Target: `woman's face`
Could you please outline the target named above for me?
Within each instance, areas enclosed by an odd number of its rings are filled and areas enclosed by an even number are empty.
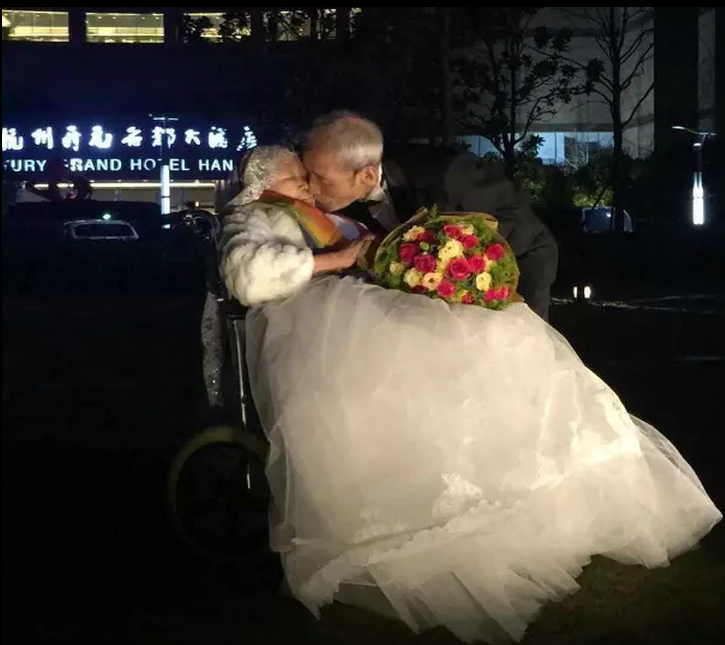
[[[307,178],[307,173],[300,159],[296,155],[287,157],[280,165],[277,171],[274,182],[269,189],[282,195],[295,199],[312,204],[314,203],[311,195]]]

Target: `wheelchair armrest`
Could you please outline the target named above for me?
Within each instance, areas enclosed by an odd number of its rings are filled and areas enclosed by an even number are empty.
[[[248,308],[244,306],[236,300],[232,298],[226,297],[223,301],[222,305],[225,317],[229,320],[243,320],[247,316]]]

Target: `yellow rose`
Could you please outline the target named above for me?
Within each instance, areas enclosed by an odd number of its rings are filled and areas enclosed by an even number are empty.
[[[423,276],[422,281],[422,285],[430,291],[436,290],[443,278],[443,276],[439,273],[428,273]]]
[[[476,276],[476,288],[480,291],[486,291],[490,288],[492,279],[490,273],[484,272]]]
[[[475,230],[473,226],[469,225],[465,225],[461,227],[461,230],[464,235],[471,235],[475,233]]]
[[[442,273],[444,273],[446,269],[452,258],[447,258],[443,259],[439,259],[437,262],[437,272]]]
[[[413,241],[417,239],[421,234],[425,232],[425,228],[420,226],[413,226],[404,234],[403,239],[405,241]]]
[[[462,256],[465,251],[461,242],[457,240],[449,240],[439,251],[438,258],[442,260],[450,260],[454,258]]]
[[[389,270],[391,274],[396,276],[402,274],[405,268],[404,264],[397,262],[391,262],[390,267],[389,265]]]
[[[420,284],[424,277],[422,273],[412,267],[411,269],[406,272],[403,278],[406,284],[412,288]]]

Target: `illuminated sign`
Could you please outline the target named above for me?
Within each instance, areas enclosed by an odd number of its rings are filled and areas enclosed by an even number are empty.
[[[164,125],[145,119],[123,123],[94,122],[85,124],[75,121],[62,124],[35,123],[25,124],[8,123],[2,126],[2,152],[4,169],[23,178],[37,178],[43,175],[51,159],[62,158],[69,171],[86,175],[90,179],[155,179],[163,161],[168,164],[173,178],[188,179],[225,179],[235,167],[242,156],[257,145],[256,137],[249,126],[241,125],[234,127],[217,123],[206,124],[178,121]]]

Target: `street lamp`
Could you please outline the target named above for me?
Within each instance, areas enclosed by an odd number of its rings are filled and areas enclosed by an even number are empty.
[[[168,123],[178,121],[178,118],[163,115],[155,116],[151,113],[150,117],[154,121],[163,123],[163,132],[161,136],[160,155],[160,203],[162,215],[168,215],[171,211],[171,196],[170,173],[170,168],[165,158],[165,148],[168,144],[169,139],[168,130]]]
[[[705,206],[703,180],[703,163],[702,150],[705,142],[708,137],[714,137],[715,133],[698,131],[681,125],[672,126],[672,130],[685,132],[691,134],[697,138],[693,145],[693,149],[695,153],[696,163],[695,170],[693,174],[692,205],[692,221],[694,225],[699,226],[704,225],[705,221]]]

